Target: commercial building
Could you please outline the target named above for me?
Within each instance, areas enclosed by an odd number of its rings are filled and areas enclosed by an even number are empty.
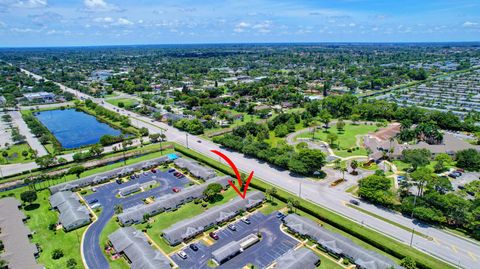
[[[8,268],[19,269],[27,268],[30,269],[43,269],[44,267],[40,265],[35,261],[38,254],[38,250],[34,243],[30,243],[31,232],[27,227],[24,222],[26,218],[25,214],[19,209],[20,204],[19,201],[12,197],[8,197],[0,199],[0,239],[3,243],[4,247],[4,251],[0,255],[0,259],[5,260],[8,264]]]
[[[130,263],[130,268],[135,269],[170,269],[171,267],[170,261],[160,252],[153,249],[150,245],[147,237],[141,232],[132,227],[125,227],[117,230],[108,236],[109,241],[117,253],[123,254]]]
[[[388,258],[377,253],[359,246],[344,236],[327,230],[310,219],[294,214],[289,214],[282,220],[287,228],[293,232],[309,238],[317,242],[321,248],[333,255],[340,257],[346,258],[358,266],[356,268],[365,269],[402,268]]]
[[[50,197],[50,203],[53,209],[57,209],[60,213],[59,217],[59,221],[62,225],[65,230],[68,231],[78,228],[90,223],[90,214],[89,210],[85,206],[80,203],[79,198],[76,194],[69,191],[65,191],[56,193]]]
[[[105,182],[123,175],[129,171],[131,172],[144,169],[148,169],[171,161],[171,158],[168,156],[164,156],[151,160],[134,164],[121,168],[114,169],[106,172],[97,174],[83,178],[52,186],[49,189],[52,194],[62,191],[73,190],[91,185],[99,184]]]
[[[118,215],[118,219],[122,225],[129,225],[142,222],[145,215],[151,216],[156,215],[165,211],[170,211],[178,208],[182,205],[195,199],[203,197],[203,192],[208,185],[212,183],[219,183],[226,189],[229,185],[228,180],[232,180],[228,175],[211,179],[208,184],[196,185],[183,189],[180,193],[170,194],[157,198],[152,204],[143,204],[125,209],[122,213]]]
[[[320,263],[320,259],[312,250],[305,248],[301,248],[296,250],[292,250],[283,255],[279,257],[276,261],[275,269],[315,269]]]
[[[233,218],[242,211],[251,209],[261,204],[265,198],[264,194],[255,190],[254,192],[248,193],[245,199],[238,197],[231,201],[225,204],[211,208],[203,213],[192,218],[179,222],[164,230],[163,237],[168,241],[170,245],[176,245],[182,242],[182,241],[190,239],[201,233],[211,227],[225,222]]]
[[[175,159],[174,164],[179,168],[188,170],[194,177],[205,180],[208,180],[215,177],[216,175],[215,171],[213,169],[206,167],[195,161],[183,158],[181,158],[176,160]]]
[[[34,93],[26,93],[22,95],[30,102],[40,102],[49,103],[54,102],[56,97],[55,94],[46,92],[38,92]]]

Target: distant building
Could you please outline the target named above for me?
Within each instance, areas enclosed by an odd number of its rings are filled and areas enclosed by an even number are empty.
[[[171,267],[169,259],[159,251],[152,248],[147,237],[140,231],[132,227],[125,227],[117,230],[108,236],[109,241],[117,253],[123,254],[130,264],[130,268],[135,269],[170,269]]]
[[[40,102],[49,103],[54,102],[56,97],[55,94],[46,92],[38,92],[34,93],[26,93],[22,95],[30,102]]]
[[[0,239],[3,243],[4,247],[4,251],[0,255],[0,259],[4,260],[8,262],[8,268],[19,269],[27,268],[30,269],[43,269],[44,267],[36,263],[36,259],[38,252],[36,245],[30,242],[31,232],[25,224],[27,218],[23,212],[19,208],[20,204],[19,201],[12,197],[8,197],[0,199]]]

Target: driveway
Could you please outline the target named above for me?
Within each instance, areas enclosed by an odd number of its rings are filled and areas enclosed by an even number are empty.
[[[187,259],[182,259],[175,253],[170,256],[181,269],[206,269],[210,268],[207,264],[212,252],[234,240],[238,241],[253,233],[259,231],[262,235],[262,239],[241,253],[217,267],[218,269],[241,268],[248,264],[252,264],[257,268],[265,268],[279,257],[295,247],[299,242],[282,232],[280,228],[281,222],[273,213],[267,216],[259,212],[249,216],[252,224],[246,224],[240,221],[234,223],[238,230],[232,231],[227,228],[217,231],[219,238],[213,245],[209,246],[199,243],[195,243],[199,247],[199,251],[194,251],[187,247],[183,249],[187,254]]]
[[[100,235],[106,224],[114,215],[114,208],[116,204],[122,204],[124,209],[140,204],[143,204],[143,200],[152,196],[158,197],[172,192],[172,188],[176,187],[182,189],[191,181],[187,178],[178,179],[170,173],[159,171],[155,173],[150,172],[142,173],[138,179],[131,180],[127,183],[119,184],[115,182],[110,183],[97,187],[97,191],[91,195],[85,196],[85,201],[91,201],[97,198],[99,204],[101,204],[103,209],[99,217],[88,229],[85,234],[83,246],[84,257],[89,268],[92,269],[106,269],[110,268],[108,262],[103,254],[103,245],[101,246],[99,241]],[[160,183],[160,186],[143,192],[122,198],[117,198],[118,190],[136,183],[144,183],[154,180]]]

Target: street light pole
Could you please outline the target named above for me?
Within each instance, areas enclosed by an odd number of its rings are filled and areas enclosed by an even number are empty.
[[[420,193],[420,188],[418,184],[417,186],[418,190],[417,191],[417,195],[415,195],[413,204],[411,216],[412,222],[415,220],[413,220],[414,214],[414,210],[416,203],[417,197]],[[410,243],[410,247],[411,247],[413,243],[413,239],[414,235],[415,227],[413,227],[412,230],[411,238]]]
[[[303,182],[299,181],[299,197],[302,198],[301,193],[302,183]]]
[[[188,143],[188,133],[186,133],[186,144],[187,150],[189,148]]]

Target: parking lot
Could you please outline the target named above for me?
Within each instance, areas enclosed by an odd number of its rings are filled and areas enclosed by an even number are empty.
[[[236,231],[231,231],[226,227],[216,232],[219,238],[213,245],[209,246],[204,245],[201,241],[195,243],[199,249],[195,252],[187,246],[183,250],[187,255],[187,259],[182,259],[175,253],[171,254],[171,258],[175,261],[180,268],[190,269],[191,268],[211,268],[206,264],[211,257],[211,253],[216,250],[232,241],[238,241],[244,238],[250,234],[260,232],[262,236],[261,240],[244,251],[221,265],[217,268],[241,268],[248,264],[252,264],[257,268],[265,268],[279,257],[295,247],[298,243],[298,241],[283,233],[280,228],[281,220],[276,217],[276,212],[267,216],[259,212],[257,212],[249,216],[251,223],[247,224],[240,221],[235,222]]]
[[[85,196],[85,200],[92,206],[92,204],[100,204],[103,209],[97,220],[91,224],[89,228],[85,234],[83,248],[85,254],[85,258],[90,268],[109,268],[108,262],[103,254],[103,252],[99,238],[102,231],[109,220],[113,217],[116,205],[121,203],[124,209],[144,203],[143,200],[152,196],[159,197],[173,192],[173,188],[183,189],[190,181],[187,177],[177,178],[173,174],[156,170],[156,173],[149,171],[141,173],[136,173],[138,176],[128,182],[120,184],[113,182],[96,187],[96,192],[92,194]],[[124,198],[116,197],[120,188],[130,186],[136,183],[142,184],[150,181],[154,180],[161,184],[159,186],[139,193],[135,193]]]

